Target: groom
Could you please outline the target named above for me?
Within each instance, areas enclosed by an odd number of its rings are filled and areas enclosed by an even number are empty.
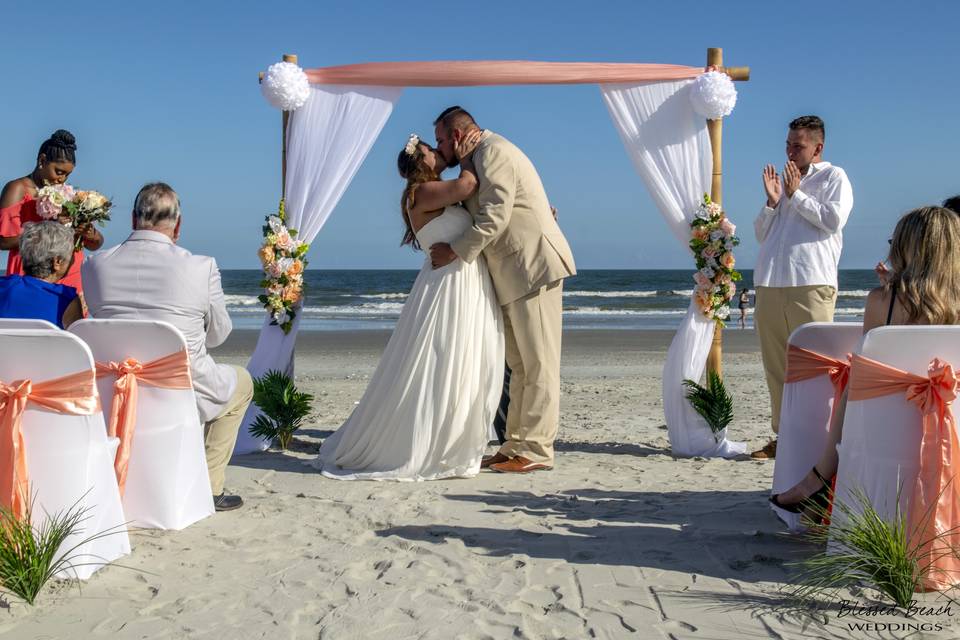
[[[481,467],[507,473],[525,473],[554,467],[553,445],[559,426],[560,367],[563,279],[576,274],[572,252],[554,218],[540,177],[530,160],[507,139],[485,130],[472,156],[479,180],[478,191],[464,203],[474,218],[473,226],[451,244],[439,243],[430,247],[433,268],[441,268],[459,258],[472,263],[483,252],[503,312],[507,363],[512,370],[505,442],[495,455],[484,458]],[[434,122],[438,150],[450,168],[458,164],[453,144],[478,127],[472,116],[458,105],[445,110]]]

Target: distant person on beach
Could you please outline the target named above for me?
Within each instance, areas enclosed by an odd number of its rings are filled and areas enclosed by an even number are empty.
[[[746,314],[749,304],[749,289],[744,288],[739,295],[739,304],[738,304],[740,312],[739,324],[741,329],[746,329]]]
[[[91,256],[82,269],[90,312],[96,318],[145,319],[169,322],[183,334],[187,344],[199,416],[204,425],[206,459],[215,509],[221,511],[236,509],[244,503],[239,496],[226,494],[224,490],[225,470],[232,454],[240,425],[253,395],[253,381],[245,368],[216,363],[206,350],[223,344],[232,330],[232,323],[227,312],[220,274],[215,258],[197,255],[177,246],[180,236],[182,218],[179,198],[171,187],[163,183],[153,183],[142,187],[134,202],[132,233],[123,243]]]
[[[771,423],[775,437],[778,430],[786,360],[786,348],[789,335],[802,324],[817,321],[832,322],[838,289],[837,270],[843,242],[842,231],[853,207],[853,190],[844,170],[822,159],[825,140],[825,125],[819,117],[811,115],[797,118],[790,123],[786,144],[787,161],[780,176],[772,164],[766,165],[761,175],[767,200],[755,221],[755,233],[760,246],[754,274],[755,302],[754,322],[760,338],[762,356],[771,402]],[[755,459],[773,459],[776,454],[776,437],[752,455]]]

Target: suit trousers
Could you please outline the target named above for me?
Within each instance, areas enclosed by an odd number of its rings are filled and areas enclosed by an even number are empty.
[[[237,384],[233,394],[225,406],[220,415],[205,424],[205,450],[212,495],[216,496],[222,493],[224,488],[225,471],[234,449],[239,429],[247,409],[253,397],[253,384],[251,376],[246,369],[232,365],[237,374]]]
[[[755,323],[760,340],[762,357],[771,403],[771,423],[774,433],[778,433],[786,363],[787,342],[791,333],[801,325],[811,322],[833,322],[837,291],[832,285],[814,285],[791,287],[757,287],[755,298]]]
[[[508,457],[521,456],[535,462],[552,465],[554,457],[553,445],[559,428],[560,372],[563,279],[561,279],[503,306],[506,361],[512,372],[509,391],[510,403],[506,425],[506,440],[499,452]]]

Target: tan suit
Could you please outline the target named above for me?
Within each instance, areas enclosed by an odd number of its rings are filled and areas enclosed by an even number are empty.
[[[510,386],[510,404],[506,428],[507,440],[499,451],[509,457],[520,456],[541,463],[553,464],[553,443],[559,426],[560,356],[562,321],[562,280],[577,273],[572,252],[553,216],[540,177],[530,160],[518,148],[501,136],[485,131],[473,156],[479,180],[478,192],[465,203],[474,218],[474,225],[450,245],[461,259],[472,262],[483,252],[504,316],[507,363],[513,371]]]

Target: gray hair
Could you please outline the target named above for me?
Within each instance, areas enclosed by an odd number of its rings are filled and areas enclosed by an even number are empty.
[[[47,221],[36,223],[28,223],[23,226],[19,242],[19,248],[24,270],[26,275],[42,279],[54,274],[53,260],[58,257],[68,263],[74,250],[74,236],[73,229],[55,221]]]
[[[171,227],[179,220],[181,213],[179,198],[174,190],[165,183],[158,182],[145,185],[139,192],[135,200],[133,212],[135,229],[151,229],[159,227]]]

